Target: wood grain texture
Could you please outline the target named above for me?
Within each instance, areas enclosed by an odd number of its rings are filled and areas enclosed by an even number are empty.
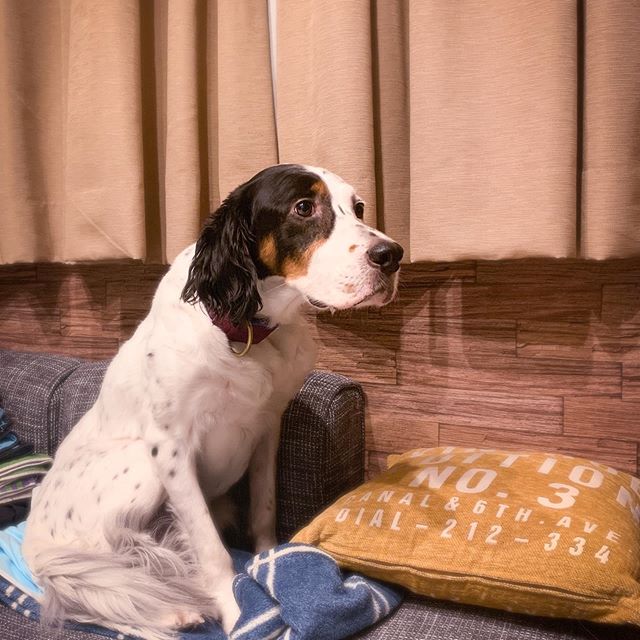
[[[494,427],[513,430],[534,431],[546,433],[562,433],[562,398],[543,396],[520,396],[497,391],[489,392],[481,392],[444,386],[436,387],[421,384],[417,381],[413,386],[398,385],[394,390],[382,385],[364,385],[370,412],[382,416],[384,420],[390,420],[392,416],[420,416],[427,420],[434,420],[440,422],[455,422],[460,425],[483,427]]]
[[[410,265],[404,268],[398,302],[384,309],[342,314],[310,316],[319,349],[319,365],[362,381],[369,402],[366,411],[367,469],[372,476],[386,466],[386,455],[414,447],[456,443],[462,446],[552,450],[598,460],[628,471],[636,471],[640,438],[640,259],[593,261],[543,259]],[[4,305],[0,321],[0,347],[55,352],[97,359],[112,356],[148,311],[156,286],[167,267],[127,263],[82,265],[22,265],[0,268],[0,295]]]
[[[615,259],[604,261],[591,261],[575,259],[554,260],[550,259],[529,259],[525,260],[483,261],[477,262],[476,281],[480,284],[540,284],[563,287],[573,283],[581,282],[589,286],[607,283],[620,284],[637,284],[640,280],[640,260],[626,260]]]
[[[602,289],[602,319],[613,326],[620,326],[640,328],[640,284],[605,284]]]
[[[589,323],[530,321],[525,320],[518,323],[517,336],[517,355],[521,358],[544,358],[579,359],[585,363],[603,361],[622,363],[640,363],[640,325],[608,323],[595,320]]]
[[[476,429],[457,425],[439,424],[439,439],[442,444],[478,448],[501,449],[525,451],[553,451],[568,455],[584,457],[608,464],[632,473],[636,472],[637,464],[638,446],[636,442],[629,442],[607,438],[595,438],[561,435],[554,435],[535,433],[527,433],[494,429]]]
[[[620,397],[604,398],[586,397],[588,398],[564,398],[564,434],[569,435],[587,437],[607,438],[611,437],[623,440],[638,442],[640,433],[640,402],[626,401]]]
[[[387,460],[388,453],[369,450],[367,453],[365,460],[365,470],[367,477],[371,478],[388,469]]]
[[[623,367],[623,395],[622,393],[623,400],[631,400],[640,402],[640,365],[632,365],[624,364]]]
[[[385,411],[378,410],[369,402],[366,411],[366,434],[368,446],[371,450],[393,453],[400,453],[409,448],[436,447],[439,443],[439,424],[435,421],[426,419],[418,413],[414,415],[405,414],[395,414]]]

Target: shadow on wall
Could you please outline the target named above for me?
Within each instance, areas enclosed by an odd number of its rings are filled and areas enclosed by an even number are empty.
[[[310,316],[320,348],[318,366],[361,380],[367,393],[367,448],[372,472],[382,464],[386,454],[414,447],[454,443],[462,446],[549,449],[590,457],[630,471],[637,471],[640,416],[640,259],[599,261],[529,260],[409,265],[403,271],[398,301],[384,309],[345,314]],[[127,263],[82,265],[21,265],[0,268],[0,293],[3,309],[0,319],[0,347],[31,351],[47,351],[97,359],[111,357],[148,311],[156,286],[167,267]]]
[[[168,267],[129,262],[125,263],[19,265],[0,267],[0,296],[4,313],[0,319],[0,347],[29,351],[46,351],[95,359],[107,358],[114,355],[122,341],[126,340],[148,311],[156,286]]]
[[[640,259],[598,262],[541,259],[493,262],[410,265],[404,269],[398,303],[380,310],[332,318],[317,316],[317,333],[322,346],[320,364],[364,381],[369,401],[367,429],[373,469],[384,459],[383,453],[439,444],[493,447],[550,449],[597,458],[631,471],[637,471],[637,445],[640,440],[640,424],[636,419],[640,406]]]

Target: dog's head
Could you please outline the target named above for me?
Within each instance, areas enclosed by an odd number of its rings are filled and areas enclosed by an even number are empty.
[[[220,317],[226,316],[236,324],[252,319],[262,306],[257,281],[271,277],[279,277],[302,294],[308,302],[319,308],[342,309],[369,306],[381,306],[392,300],[397,289],[398,268],[404,251],[400,245],[363,222],[364,204],[352,187],[336,175],[322,169],[299,165],[277,165],[264,170],[233,191],[207,220],[198,241],[182,296],[186,302],[201,301],[210,313]]]

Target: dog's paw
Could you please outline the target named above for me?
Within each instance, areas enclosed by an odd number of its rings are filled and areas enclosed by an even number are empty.
[[[180,629],[185,627],[194,626],[201,624],[204,622],[203,616],[196,612],[190,611],[178,611],[166,615],[163,619],[163,626],[170,628]]]

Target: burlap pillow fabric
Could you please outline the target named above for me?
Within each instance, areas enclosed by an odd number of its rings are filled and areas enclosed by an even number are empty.
[[[520,453],[443,447],[410,451],[400,456],[390,456],[390,470],[343,496],[294,537],[294,541],[315,544],[335,557],[341,566],[401,585],[418,594],[524,613],[610,622],[640,624],[640,480],[601,464],[579,458],[534,452]]]

